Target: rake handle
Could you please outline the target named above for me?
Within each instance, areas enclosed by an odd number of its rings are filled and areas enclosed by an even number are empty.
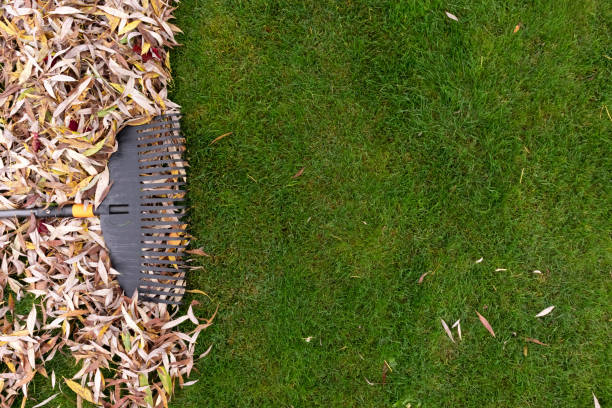
[[[7,210],[0,210],[0,218],[13,218],[11,217],[25,218],[29,217],[33,214],[37,218],[68,217],[73,217],[82,218],[91,217],[98,215],[99,211],[94,212],[92,204],[85,206],[82,204],[75,204],[73,205],[69,205],[62,207],[42,208]]]

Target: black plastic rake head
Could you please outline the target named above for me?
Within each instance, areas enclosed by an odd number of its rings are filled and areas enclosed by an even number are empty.
[[[160,303],[179,304],[185,290],[185,273],[181,259],[187,246],[185,235],[185,224],[180,220],[185,214],[185,191],[180,189],[186,182],[186,162],[182,156],[185,149],[184,140],[180,133],[179,116],[170,114],[158,117],[146,125],[125,127],[118,135],[118,149],[111,157],[108,165],[111,179],[113,183],[107,196],[96,212],[100,215],[103,236],[108,247],[113,268],[120,272],[117,280],[127,296],[132,296],[137,289],[140,300]]]
[[[145,125],[125,127],[118,135],[118,149],[111,157],[108,164],[110,177],[113,183],[103,203],[94,211],[93,206],[75,205],[60,207],[7,210],[0,211],[0,218],[19,217],[87,217],[100,216],[102,231],[110,256],[113,268],[119,272],[118,281],[127,296],[131,297],[137,289],[141,301],[171,304],[179,304],[185,291],[185,278],[184,263],[181,259],[187,244],[185,236],[185,224],[180,220],[185,214],[185,192],[179,188],[185,184],[187,162],[182,158],[185,147],[180,131],[178,114],[169,114],[154,118],[152,122]]]

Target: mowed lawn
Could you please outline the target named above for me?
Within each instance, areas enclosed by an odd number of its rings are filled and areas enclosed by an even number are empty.
[[[612,405],[611,292],[612,253],[611,226],[612,3],[604,1],[481,1],[181,0],[176,14],[183,46],[172,53],[173,75],[172,98],[182,105],[191,166],[189,188],[194,245],[212,256],[195,258],[204,269],[191,273],[189,285],[212,296],[194,295],[197,315],[208,316],[219,306],[215,324],[200,336],[198,354],[213,345],[210,355],[196,363],[197,384],[177,392],[172,407],[590,407],[595,393],[603,407]],[[460,318],[462,341],[453,328],[454,344],[446,334],[440,319],[451,325]],[[496,336],[489,334],[475,312],[487,318]],[[536,319],[536,313],[555,305],[552,313]],[[446,10],[459,18],[455,21],[445,15]]]

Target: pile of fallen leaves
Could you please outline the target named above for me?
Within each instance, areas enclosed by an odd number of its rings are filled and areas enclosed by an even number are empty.
[[[180,30],[171,24],[173,4],[159,0],[38,1],[17,0],[0,5],[0,110],[0,209],[28,208],[75,203],[100,203],[109,189],[107,160],[116,148],[115,134],[125,125],[148,122],[155,114],[178,111],[178,106],[167,99],[167,84],[170,79],[169,49],[176,45],[174,34]],[[190,306],[187,315],[177,318],[176,311],[165,306],[142,303],[126,298],[116,282],[98,219],[32,219],[0,219],[0,326],[0,358],[4,368],[0,376],[0,406],[25,405],[28,398],[28,385],[38,375],[48,377],[53,387],[57,387],[55,373],[44,367],[58,352],[72,355],[80,364],[80,370],[70,379],[56,379],[76,392],[79,406],[83,399],[105,406],[166,406],[176,384],[184,386],[193,366],[195,344],[199,334],[212,320],[198,320]],[[195,327],[187,333],[179,331],[177,326],[189,319]],[[27,313],[19,314],[20,302],[28,302]]]

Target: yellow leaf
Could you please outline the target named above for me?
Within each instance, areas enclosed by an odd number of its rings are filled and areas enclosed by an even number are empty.
[[[17,31],[9,24],[11,23],[6,24],[1,21],[0,22],[0,26],[3,30],[12,35],[17,35]]]
[[[103,147],[106,140],[106,138],[104,138],[94,145],[94,147],[88,149],[82,154],[85,156],[90,156],[98,152]]]
[[[0,392],[3,390],[4,386],[4,380],[2,379],[0,379]]]
[[[64,378],[65,381],[68,386],[78,395],[89,402],[94,403],[93,398],[91,391],[87,388],[82,386],[76,382],[68,379]]]
[[[171,395],[173,390],[172,384],[172,380],[165,367],[160,366],[157,369],[159,377],[161,380],[164,389],[168,395]]]
[[[103,13],[108,19],[110,24],[110,31],[112,32],[116,31],[115,30],[118,26],[121,20],[119,17],[116,17],[109,14]]]
[[[14,373],[16,372],[16,368],[14,364],[10,361],[7,359],[4,360],[4,361],[7,366],[12,373]]]
[[[121,84],[113,83],[111,81],[110,85],[119,92],[123,93],[125,88]]]
[[[126,33],[135,29],[141,22],[140,20],[135,20],[130,23],[126,24],[119,32],[119,35],[122,35]]]
[[[170,52],[167,52],[166,55],[165,60],[165,64],[169,71],[171,71],[170,56]]]
[[[35,250],[36,248],[33,243],[29,242],[26,242],[26,248],[29,250]]]
[[[156,15],[159,16],[160,13],[160,9],[159,0],[151,0],[151,4]]]
[[[142,49],[141,55],[142,55],[146,54],[149,50],[151,46],[151,44],[145,41],[143,44]]]

